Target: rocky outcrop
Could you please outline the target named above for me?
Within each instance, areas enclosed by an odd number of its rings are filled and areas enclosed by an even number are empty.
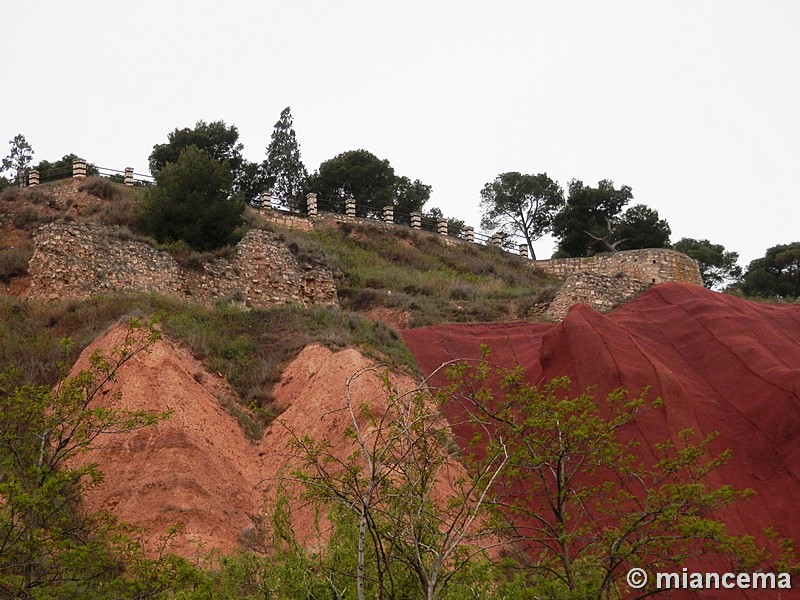
[[[333,273],[322,265],[301,265],[283,242],[274,234],[260,230],[252,230],[245,235],[230,258],[219,258],[193,268],[181,267],[169,253],[160,251],[117,230],[95,224],[51,223],[40,228],[34,236],[35,251],[28,268],[31,279],[28,297],[50,300],[69,298],[82,299],[96,294],[119,291],[175,293],[185,298],[207,303],[225,299],[256,307],[264,307],[287,302],[297,302],[303,305],[320,304],[338,304]]]

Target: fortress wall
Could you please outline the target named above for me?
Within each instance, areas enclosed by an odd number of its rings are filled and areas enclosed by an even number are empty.
[[[532,266],[554,276],[565,279],[570,275],[580,272],[590,272],[610,276],[620,273],[648,284],[656,284],[666,282],[681,282],[702,285],[702,280],[697,262],[682,253],[669,249],[644,249],[600,254],[590,257],[556,259],[531,261]]]
[[[115,291],[171,293],[200,302],[209,303],[224,299],[240,302],[250,306],[263,307],[289,302],[304,304],[338,304],[333,275],[326,267],[301,265],[285,245],[273,234],[259,230],[249,231],[238,245],[232,258],[220,258],[194,268],[181,267],[170,254],[120,234],[115,229],[95,224],[51,223],[40,228],[34,236],[34,253],[28,269],[31,280],[28,297],[50,300],[67,298],[82,299],[94,295]]]

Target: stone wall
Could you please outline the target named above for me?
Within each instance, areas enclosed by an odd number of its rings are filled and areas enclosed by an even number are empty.
[[[115,291],[134,291],[172,293],[204,303],[226,299],[257,307],[264,307],[287,302],[297,302],[303,305],[318,304],[338,304],[333,273],[325,267],[301,265],[287,247],[274,234],[259,230],[249,231],[237,246],[233,257],[216,259],[196,268],[181,267],[169,253],[156,250],[145,243],[131,239],[110,228],[95,224],[51,223],[40,228],[33,237],[35,250],[28,269],[31,280],[28,297],[52,300],[67,298],[81,299],[101,293]]]
[[[605,313],[623,304],[644,292],[653,283],[647,283],[633,278],[620,271],[614,275],[609,275],[593,272],[580,272],[569,275],[545,313],[545,317],[552,320],[562,320],[571,306],[578,303],[585,303],[597,311]]]
[[[702,280],[697,262],[682,253],[668,249],[645,249],[601,254],[591,257],[555,259],[531,261],[531,265],[549,274],[565,279],[572,274],[580,272],[589,272],[612,276],[621,273],[645,283],[652,284],[667,282],[682,282],[702,285]]]

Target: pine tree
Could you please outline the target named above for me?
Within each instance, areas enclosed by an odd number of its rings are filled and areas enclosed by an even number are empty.
[[[290,107],[286,107],[281,113],[279,121],[275,124],[270,143],[267,149],[267,158],[263,165],[274,201],[288,208],[297,208],[302,200],[303,186],[308,174],[300,156],[299,146],[294,132]]]
[[[33,157],[33,149],[22,134],[18,134],[8,143],[12,146],[9,155],[2,160],[2,166],[0,172],[7,171],[15,171],[17,184],[22,188],[25,184],[25,177],[27,169],[31,162]]]

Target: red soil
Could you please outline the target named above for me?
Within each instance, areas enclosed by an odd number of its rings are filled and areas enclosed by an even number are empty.
[[[334,452],[343,457],[353,449],[344,438],[344,389],[347,376],[372,364],[354,349],[333,353],[322,346],[310,345],[288,366],[275,390],[275,399],[286,411],[267,429],[258,445],[248,442],[235,420],[221,407],[218,398],[234,395],[219,377],[206,371],[188,351],[165,339],[155,344],[149,353],[139,355],[122,368],[113,390],[121,392],[119,407],[156,411],[173,410],[172,416],[161,424],[127,434],[102,436],[99,448],[89,453],[87,459],[97,463],[106,476],[102,484],[84,495],[88,511],[108,510],[125,521],[148,529],[147,539],[152,542],[176,522],[184,526],[171,549],[187,556],[216,548],[224,552],[232,551],[255,529],[264,511],[264,489],[276,482],[281,470],[291,463],[287,446],[292,431],[332,442]],[[376,374],[360,378],[354,390],[358,397],[379,405],[382,397],[382,384]],[[125,329],[119,325],[86,349],[74,370],[86,367],[88,358],[95,348],[110,348],[121,341]],[[295,525],[301,540],[315,535],[309,512],[296,514]],[[410,379],[396,378],[395,383],[402,389],[414,386]],[[107,402],[111,395],[106,393],[100,402]]]
[[[280,476],[296,464],[288,447],[293,433],[329,442],[332,453],[342,460],[354,450],[353,441],[342,434],[349,423],[345,400],[346,382],[355,372],[375,365],[354,349],[334,353],[319,345],[308,346],[288,365],[274,391],[275,401],[283,410],[279,418],[268,427],[259,443],[247,442],[236,421],[220,405],[219,399],[235,395],[219,377],[208,372],[187,350],[168,340],[161,340],[146,353],[139,354],[122,368],[113,389],[122,395],[116,407],[157,412],[172,409],[171,417],[158,425],[126,434],[101,436],[98,447],[83,458],[97,463],[106,476],[100,485],[84,494],[87,511],[107,510],[128,523],[146,528],[148,548],[175,523],[183,525],[169,549],[189,558],[216,548],[225,554],[242,545],[259,550],[258,535],[269,524],[265,517],[265,490],[276,487]],[[379,371],[368,371],[354,380],[350,389],[356,407],[366,403],[376,412],[386,409],[386,395]],[[325,522],[316,527],[313,508],[296,501],[292,507],[292,523],[300,542],[315,545],[326,542]],[[97,348],[109,349],[121,343],[126,329],[117,325],[85,350],[72,372],[87,367],[89,355]],[[453,482],[466,477],[463,467],[452,459],[443,470]],[[417,385],[409,377],[391,376],[392,385],[400,392],[411,390]],[[441,485],[436,492],[447,499],[447,488]],[[106,393],[98,402],[107,403],[114,394]],[[289,493],[299,491],[290,484]]]
[[[625,438],[641,440],[643,449],[676,435],[686,427],[701,435],[720,432],[711,449],[732,449],[734,459],[717,471],[709,483],[755,489],[756,496],[727,510],[724,518],[733,532],[758,535],[768,525],[787,537],[800,541],[800,418],[800,306],[757,304],[688,284],[665,284],[652,287],[646,294],[605,316],[584,305],[574,306],[561,324],[522,323],[438,326],[401,332],[421,368],[426,375],[447,360],[479,357],[481,343],[492,347],[492,360],[505,366],[521,363],[529,382],[539,384],[567,374],[577,392],[595,384],[598,399],[621,385],[634,392],[650,385],[650,398],[663,397],[664,407],[646,411],[624,433]],[[457,434],[469,440],[469,432],[455,428]],[[457,407],[448,415],[456,419]]]

